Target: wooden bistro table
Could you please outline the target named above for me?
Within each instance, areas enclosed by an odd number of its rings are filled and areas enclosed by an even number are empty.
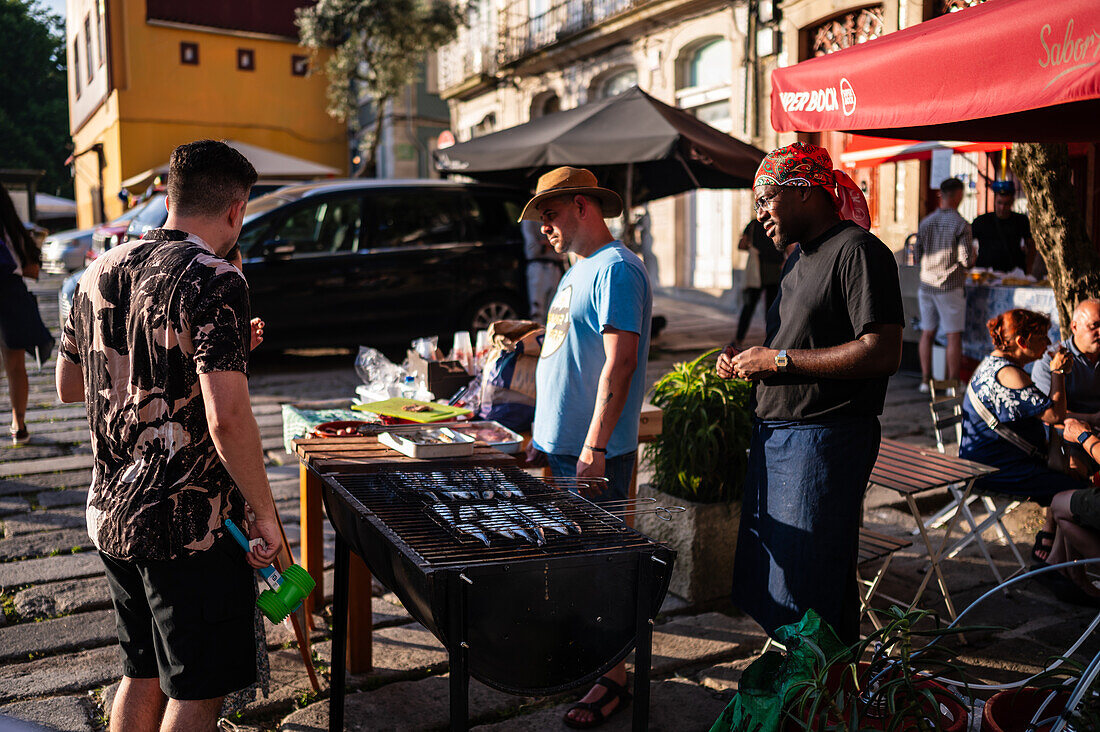
[[[965,484],[964,500],[970,496],[975,479],[996,472],[996,468],[884,438],[868,483],[873,486],[880,486],[895,491],[905,499],[927,551],[930,571],[926,572],[910,606],[916,606],[934,573],[952,621],[958,616],[941,570],[940,562],[954,526],[962,512],[957,512],[947,526],[942,541],[935,547],[925,528],[925,520],[916,502],[916,495],[954,484]]]
[[[324,571],[322,477],[328,474],[365,474],[387,469],[424,469],[429,466],[439,469],[446,468],[516,466],[517,458],[478,442],[472,456],[458,458],[426,460],[407,457],[379,443],[375,436],[325,438],[299,438],[294,440],[295,452],[300,462],[301,564],[316,582],[316,588],[305,600],[306,613],[312,628],[314,610],[322,604],[324,596]],[[347,661],[347,668],[352,673],[363,673],[372,669],[371,636],[372,629],[371,606],[372,588],[371,575],[362,559],[356,553],[350,553],[349,598],[368,598],[367,602],[349,603]]]

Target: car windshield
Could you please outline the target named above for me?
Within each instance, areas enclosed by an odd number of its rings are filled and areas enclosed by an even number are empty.
[[[109,222],[109,225],[119,225],[128,222],[134,218],[144,207],[143,205],[138,205],[131,208],[115,219]]]
[[[154,194],[136,214],[130,222],[127,232],[131,237],[139,237],[149,230],[162,226],[167,218],[166,194],[162,192]]]
[[[299,191],[286,188],[254,198],[246,204],[244,223],[247,223],[261,215],[293,201],[298,200],[301,196]]]

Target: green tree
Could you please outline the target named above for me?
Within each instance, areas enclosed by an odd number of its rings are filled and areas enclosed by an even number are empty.
[[[63,20],[33,0],[0,0],[0,37],[6,40],[0,44],[0,135],[0,168],[25,168],[46,170],[45,176],[39,181],[39,190],[71,197],[73,189],[71,177],[65,165],[70,139],[68,126],[65,34]]]
[[[1100,297],[1100,256],[1089,237],[1085,219],[1077,203],[1076,189],[1072,180],[1067,146],[1063,144],[1039,143],[1013,143],[1012,169],[1027,192],[1031,230],[1037,249],[1045,263],[1058,306],[1064,337],[1069,337],[1068,327],[1073,308],[1080,300]]]
[[[364,164],[361,169],[365,175],[374,175],[379,140],[387,104],[417,78],[419,68],[427,53],[453,40],[459,26],[459,13],[449,0],[320,0],[316,4],[296,11],[302,45],[311,49],[315,58],[321,49],[332,48],[332,54],[326,62],[328,113],[339,121],[348,123],[350,135],[357,135],[358,107],[364,99],[372,102],[376,111],[373,128],[363,139]]]

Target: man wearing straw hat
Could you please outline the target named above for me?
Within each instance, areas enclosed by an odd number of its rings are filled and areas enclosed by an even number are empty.
[[[847,644],[859,638],[859,602],[856,580],[859,523],[863,494],[878,451],[880,435],[878,416],[882,411],[889,377],[900,363],[903,316],[897,265],[889,248],[866,230],[871,223],[861,191],[845,173],[834,170],[826,149],[797,142],[768,154],[754,178],[755,214],[778,249],[799,244],[784,266],[778,299],[769,311],[765,345],[740,352],[728,347],[718,360],[717,371],[723,378],[745,378],[755,382],[755,415],[734,572],[733,600],[772,636],[778,627],[798,621],[808,608],[816,610]]]
[[[549,309],[546,334],[536,372],[537,395],[532,444],[547,456],[554,476],[560,478],[607,479],[584,483],[580,490],[612,511],[622,511],[634,469],[650,335],[652,296],[647,272],[640,259],[612,236],[604,220],[621,215],[623,204],[617,193],[598,186],[595,176],[587,170],[563,166],[540,177],[535,195],[522,211],[520,220],[541,221],[543,231],[558,254],[572,252],[578,259],[561,280]],[[625,663],[621,663],[598,680],[586,697],[568,711],[563,722],[573,728],[593,728],[624,707],[630,696],[625,687]]]

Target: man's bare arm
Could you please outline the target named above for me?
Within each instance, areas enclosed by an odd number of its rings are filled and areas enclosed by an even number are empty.
[[[81,402],[85,400],[83,371],[81,366],[59,357],[56,362],[55,375],[55,385],[59,400],[63,403]]]
[[[256,567],[264,566],[273,560],[281,546],[281,534],[263,460],[259,429],[251,409],[246,377],[242,372],[226,371],[200,374],[199,381],[205,404],[207,424],[216,450],[219,457],[256,516],[251,534],[253,538],[263,538],[267,549],[256,548],[248,556],[249,563]]]
[[[604,454],[592,451],[589,447],[605,448],[621,416],[625,405],[633,375],[638,363],[637,352],[640,334],[607,327],[603,333],[603,344],[605,352],[605,363],[599,377],[596,402],[577,470],[578,477],[604,477]]]
[[[824,378],[852,379],[888,376],[896,372],[900,364],[902,335],[902,325],[876,325],[871,326],[868,331],[855,340],[832,347],[817,349],[787,349],[789,364],[786,373]],[[740,378],[757,379],[779,372],[774,362],[778,349],[755,347],[742,352],[731,358],[734,375]]]

